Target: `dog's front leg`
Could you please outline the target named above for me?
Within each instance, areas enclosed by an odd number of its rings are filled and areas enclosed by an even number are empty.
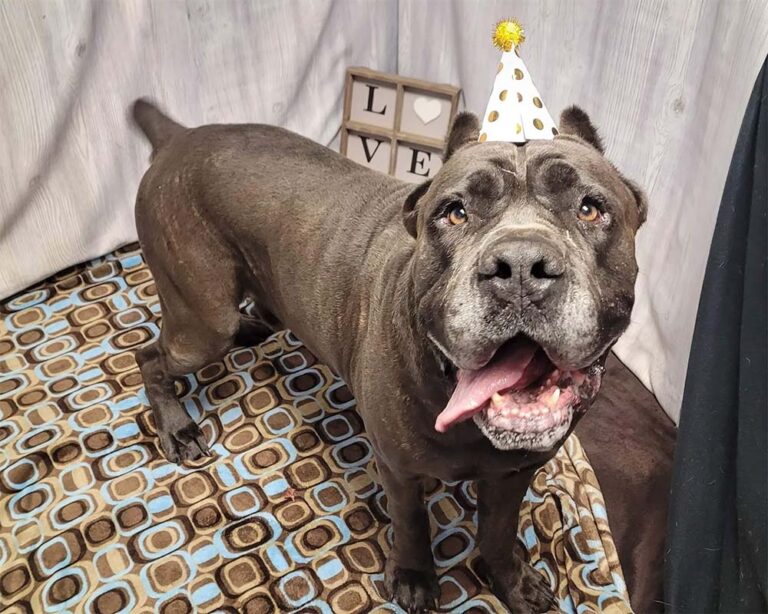
[[[500,479],[482,480],[478,482],[478,541],[485,568],[484,574],[492,590],[507,606],[515,614],[542,613],[554,608],[555,600],[545,577],[534,569],[526,560],[522,546],[517,540],[519,509],[535,470],[528,469]]]
[[[387,559],[385,574],[385,587],[389,594],[389,599],[397,603],[408,612],[421,612],[434,608],[439,591],[430,544],[429,521],[423,497],[423,486],[421,478],[415,475],[403,475],[392,470],[379,458],[377,458],[378,471],[387,496],[388,512],[392,522],[393,532],[393,546]]]

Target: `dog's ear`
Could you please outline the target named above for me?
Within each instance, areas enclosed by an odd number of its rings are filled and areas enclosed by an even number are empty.
[[[638,228],[647,220],[648,200],[644,190],[633,181],[622,176],[623,181],[633,195],[635,199],[639,215],[639,219]]]
[[[431,184],[431,180],[427,180],[417,186],[406,198],[403,208],[403,222],[406,229],[411,236],[416,238],[417,234],[418,216],[418,209],[417,205],[419,200],[426,194]]]
[[[602,141],[597,130],[586,113],[580,108],[574,105],[566,109],[561,113],[559,125],[559,134],[575,136],[596,148],[600,153],[604,153],[604,149]]]
[[[459,149],[469,143],[478,141],[480,130],[480,122],[476,115],[468,112],[462,112],[457,114],[452,123],[447,140],[443,156],[443,162],[445,162]]]

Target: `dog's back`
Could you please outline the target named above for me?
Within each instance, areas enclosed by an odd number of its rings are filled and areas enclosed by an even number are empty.
[[[144,99],[133,104],[133,118],[153,146],[152,163],[141,183],[136,202],[136,221],[139,238],[165,304],[173,302],[183,305],[180,310],[197,314],[202,324],[216,329],[216,337],[233,337],[239,324],[237,306],[245,296],[256,297],[260,310],[292,329],[324,360],[344,374],[349,357],[330,355],[328,349],[344,353],[352,345],[340,337],[353,332],[339,326],[356,303],[357,279],[378,273],[381,267],[369,261],[382,261],[385,248],[400,243],[387,238],[392,233],[406,234],[401,222],[402,200],[411,189],[408,184],[365,168],[308,139],[278,127],[255,124],[183,127]],[[217,297],[200,297],[201,288]]]

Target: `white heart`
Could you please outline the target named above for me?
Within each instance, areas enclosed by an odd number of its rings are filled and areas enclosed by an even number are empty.
[[[414,100],[413,106],[415,112],[425,125],[439,117],[442,111],[442,106],[439,100],[433,98],[419,97]]]

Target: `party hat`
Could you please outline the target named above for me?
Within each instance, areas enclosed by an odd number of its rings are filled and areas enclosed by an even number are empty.
[[[483,120],[479,141],[500,141],[520,143],[536,139],[553,139],[557,132],[554,121],[545,107],[529,73],[523,61],[518,54],[518,48],[525,39],[524,29],[516,20],[502,20],[496,26],[493,37],[493,44],[502,50],[502,54],[493,88]]]

